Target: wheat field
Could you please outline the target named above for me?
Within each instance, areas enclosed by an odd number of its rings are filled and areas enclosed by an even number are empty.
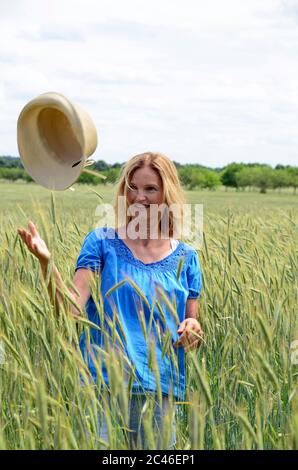
[[[204,283],[200,304],[200,319],[206,340],[199,350],[187,354],[187,382],[185,402],[173,405],[170,411],[176,412],[177,432],[176,449],[298,449],[298,308],[298,196],[287,194],[223,191],[194,191],[186,193],[188,202],[204,204],[204,242],[199,253]],[[123,369],[121,359],[109,350],[111,388],[113,392],[113,401],[108,406],[106,396],[88,382],[88,372],[78,351],[79,333],[90,328],[87,318],[75,320],[62,309],[58,316],[50,302],[37,260],[28,251],[17,235],[17,227],[26,226],[29,219],[34,221],[53,253],[55,262],[66,284],[70,287],[76,261],[84,236],[96,223],[95,211],[98,204],[112,201],[113,187],[76,186],[74,191],[52,193],[34,184],[1,184],[0,189],[0,418],[0,449],[128,449],[128,393],[121,380]],[[156,436],[152,428],[152,413],[150,403],[144,412],[144,425],[150,449],[157,448]],[[97,416],[103,409],[106,414],[109,430],[109,442],[103,442],[96,431]],[[167,448],[170,416],[166,414],[160,447]]]

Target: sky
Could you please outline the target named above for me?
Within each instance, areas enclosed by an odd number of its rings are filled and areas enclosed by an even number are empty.
[[[160,151],[179,163],[197,163],[211,167],[221,167],[233,161],[266,163],[274,166],[279,163],[298,166],[298,0],[140,0],[0,0],[0,155],[18,156],[16,125],[19,113],[27,102],[44,92],[55,91],[63,94],[86,109],[94,121],[100,142],[92,158],[110,163],[127,161],[131,156],[147,151]]]

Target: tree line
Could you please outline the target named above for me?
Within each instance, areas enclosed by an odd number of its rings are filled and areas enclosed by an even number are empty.
[[[282,188],[292,188],[295,194],[298,186],[298,167],[287,165],[276,165],[274,169],[269,165],[254,163],[231,163],[222,168],[217,168],[213,169],[197,164],[183,164],[174,162],[178,172],[181,183],[187,190],[202,189],[214,190],[222,185],[227,188],[234,188],[240,191],[258,189],[261,193],[265,193],[269,189],[273,189],[280,192]],[[82,172],[77,181],[78,183],[95,185],[100,184],[115,184],[119,177],[120,171],[124,163],[115,163],[111,165],[100,159],[87,168],[99,172],[107,178],[104,180],[94,175]],[[19,157],[2,156],[0,159],[0,180],[5,179],[11,181],[15,181],[19,179],[29,182],[33,181],[24,168]]]

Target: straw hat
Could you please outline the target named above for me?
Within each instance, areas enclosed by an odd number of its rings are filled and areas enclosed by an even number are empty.
[[[17,126],[17,139],[20,156],[25,169],[36,182],[45,187],[52,190],[64,190],[74,183],[87,165],[93,162],[86,161],[88,157],[94,153],[97,145],[97,135],[95,127],[89,115],[79,106],[72,103],[60,93],[51,92],[42,94],[28,103],[22,110],[19,116]]]

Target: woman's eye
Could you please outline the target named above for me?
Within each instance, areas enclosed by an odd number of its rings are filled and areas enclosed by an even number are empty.
[[[145,190],[145,191],[150,192],[156,192],[157,190],[157,188],[153,187],[147,187]],[[129,190],[134,192],[138,190],[137,189],[135,186],[131,185],[129,186]]]

